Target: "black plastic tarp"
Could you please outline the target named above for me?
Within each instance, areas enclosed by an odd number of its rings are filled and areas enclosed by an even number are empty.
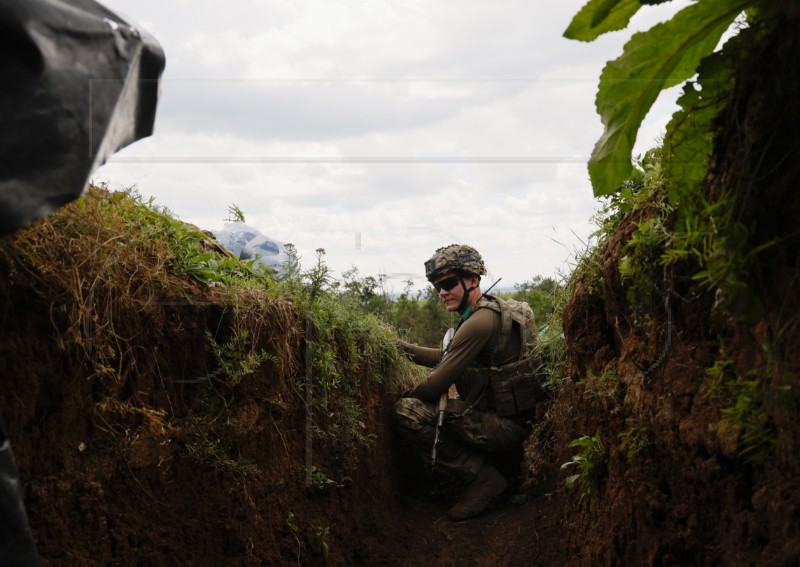
[[[158,82],[165,63],[164,52],[153,37],[93,0],[0,0],[0,236],[9,234],[81,195],[93,171],[117,150],[152,133],[158,95]]]
[[[82,195],[93,171],[117,150],[152,133],[158,95],[158,82],[165,65],[164,53],[156,41],[143,31],[92,0],[0,0],[0,237],[7,235]],[[40,562],[24,507],[18,474],[9,441],[0,421],[0,567],[38,566]]]
[[[0,565],[7,566],[23,566],[28,567],[40,565],[39,558],[27,517],[22,498],[17,470],[9,441],[6,437],[3,426],[0,422]]]

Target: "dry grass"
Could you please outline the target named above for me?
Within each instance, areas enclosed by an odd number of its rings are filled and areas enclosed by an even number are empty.
[[[346,383],[333,387],[315,360],[315,384],[325,384],[325,397],[332,407],[352,408],[353,431],[342,432],[346,442],[363,428],[361,407],[373,406],[365,399],[376,394],[374,384],[381,382],[380,391],[403,391],[420,378],[415,367],[402,361],[395,351],[393,330],[376,328],[373,320],[330,297],[313,307],[293,296],[291,290],[224,253],[208,234],[179,221],[131,192],[111,193],[103,187],[90,187],[86,195],[10,238],[0,241],[0,262],[9,265],[9,283],[31,290],[49,307],[50,333],[59,349],[70,361],[71,371],[89,387],[91,399],[84,399],[97,427],[116,437],[130,433],[155,439],[165,435],[184,440],[190,452],[229,465],[241,438],[261,429],[261,424],[241,423],[242,407],[255,402],[261,405],[270,446],[291,451],[282,428],[304,409],[306,319],[315,316],[311,309],[329,309],[314,348],[330,353],[336,376]],[[227,380],[216,348],[238,338],[248,352],[265,354],[255,369],[246,369],[244,380]],[[330,444],[343,443],[333,435]],[[318,424],[327,428],[327,418]]]

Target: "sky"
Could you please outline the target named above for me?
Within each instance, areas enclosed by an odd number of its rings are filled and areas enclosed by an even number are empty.
[[[425,286],[423,263],[437,247],[464,242],[478,248],[488,268],[488,280],[506,288],[539,276],[557,278],[569,272],[597,229],[591,218],[602,204],[593,197],[586,164],[603,126],[593,104],[604,63],[619,56],[633,30],[642,30],[671,17],[679,5],[643,6],[627,30],[606,34],[591,44],[569,40],[562,35],[584,0],[541,1],[296,0],[101,0],[104,5],[156,37],[167,55],[154,134],[116,153],[92,177],[115,190],[133,187],[183,220],[212,231],[221,230],[233,204],[243,212],[247,223],[273,239],[295,244],[305,267],[311,267],[318,247],[336,277],[355,266],[361,276],[380,276],[389,292],[401,290],[410,278],[417,290]],[[656,145],[675,107],[677,88],[662,93],[639,132],[634,156]]]

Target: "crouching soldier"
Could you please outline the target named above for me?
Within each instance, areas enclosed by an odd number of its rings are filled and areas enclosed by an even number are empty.
[[[444,349],[426,348],[400,341],[400,348],[413,362],[432,368],[426,380],[404,394],[395,405],[392,417],[395,429],[401,439],[424,458],[463,481],[467,487],[462,497],[447,513],[454,522],[478,515],[506,490],[509,481],[486,459],[488,454],[519,450],[531,429],[529,422],[536,398],[542,391],[532,376],[532,362],[526,357],[528,336],[536,336],[532,310],[526,303],[506,301],[481,293],[480,279],[486,272],[482,258],[474,248],[464,245],[450,245],[437,250],[425,264],[426,276],[438,293],[447,310],[460,313],[461,318],[449,343]],[[459,396],[447,399],[447,394],[454,383]]]

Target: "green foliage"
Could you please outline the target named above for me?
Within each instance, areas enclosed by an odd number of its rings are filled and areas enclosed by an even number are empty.
[[[757,246],[752,245],[752,235],[753,229],[732,220],[730,209],[722,222],[727,224],[724,235],[720,235],[713,241],[710,253],[707,257],[703,267],[694,277],[710,289],[716,289],[716,300],[714,308],[717,314],[725,313],[733,320],[751,324],[759,320],[763,313],[763,300],[755,291],[755,284],[753,278],[759,264],[759,254],[776,244],[778,240],[772,240]]]
[[[594,247],[579,257],[573,272],[558,282],[548,278],[534,277],[533,283],[541,282],[548,291],[547,301],[549,306],[544,309],[544,318],[536,318],[539,328],[536,342],[530,355],[539,363],[538,371],[550,375],[547,386],[553,389],[558,388],[566,377],[565,369],[567,365],[567,348],[563,328],[564,311],[577,285],[585,285],[589,294],[601,294],[603,285],[598,259],[600,247]],[[544,289],[539,288],[540,293]]]
[[[552,278],[544,278],[537,276],[517,287],[518,291],[510,297],[525,301],[525,296],[539,306],[540,312],[533,308],[539,329],[531,355],[539,364],[539,372],[549,374],[548,387],[557,388],[565,377],[563,370],[566,364],[567,350],[562,328],[563,312],[571,294],[572,286],[564,281],[557,281]]]
[[[236,204],[232,203],[228,208],[228,216],[225,220],[229,222],[245,222],[245,217],[243,212]]]
[[[625,455],[629,463],[634,461],[637,456],[647,451],[652,445],[652,436],[650,430],[643,425],[637,423],[634,418],[630,417],[625,419],[626,427],[619,435],[620,441],[620,449]]]
[[[625,46],[621,57],[607,64],[601,75],[596,105],[606,130],[596,144],[589,162],[589,170],[595,194],[599,196],[613,194],[631,173],[631,153],[640,125],[662,90],[677,85],[695,75],[702,60],[713,52],[721,37],[738,15],[748,8],[757,4],[757,0],[701,0],[679,11],[671,20],[657,25],[647,31],[634,34]],[[592,40],[602,33],[623,28],[639,7],[626,0],[592,0],[575,16],[565,35],[573,39]],[[705,153],[695,158],[704,161]]]
[[[758,271],[760,254],[779,242],[775,239],[757,245],[753,244],[755,227],[748,226],[737,219],[741,216],[740,198],[733,193],[724,193],[712,205],[700,194],[683,197],[677,222],[683,226],[672,234],[662,257],[662,264],[667,265],[689,261],[693,262],[698,269],[692,277],[707,289],[716,293],[714,312],[717,317],[725,316],[735,321],[750,323],[757,321],[763,313],[763,301],[758,293],[754,275]]]
[[[786,4],[746,0],[700,0],[679,11],[671,20],[632,37],[617,60],[609,62],[602,74],[596,104],[606,130],[595,147],[589,166],[595,193],[611,200],[603,231],[610,231],[624,216],[635,210],[644,186],[640,169],[631,167],[630,155],[641,121],[662,89],[686,81],[678,101],[679,108],[667,127],[659,158],[662,184],[669,189],[659,215],[663,231],[651,221],[640,227],[652,233],[635,235],[630,247],[653,243],[647,236],[661,235],[664,244],[660,262],[664,266],[695,263],[695,279],[716,295],[715,318],[751,324],[763,316],[763,302],[759,289],[760,257],[780,240],[757,237],[766,230],[749,219],[752,202],[751,180],[764,174],[742,170],[710,198],[704,192],[715,129],[714,122],[729,101],[739,63],[763,40],[769,37],[780,12],[787,10]],[[570,38],[588,41],[603,33],[625,27],[638,8],[637,3],[620,0],[590,0],[575,17],[565,35]],[[648,312],[654,294],[658,263],[652,255],[639,254],[629,248],[619,268],[629,285],[628,298],[639,314]],[[713,51],[723,33],[735,22],[738,31],[719,51]]]
[[[310,482],[310,487],[320,491],[331,488],[342,488],[353,480],[348,477],[344,477],[341,481],[336,481],[328,477],[325,472],[312,465],[312,466],[305,468],[306,477]]]
[[[363,405],[360,400],[364,381],[385,382],[393,369],[402,371],[408,363],[400,355],[396,347],[397,333],[376,315],[366,311],[366,307],[380,304],[372,302],[376,286],[371,282],[359,279],[356,270],[349,271],[343,283],[334,280],[330,269],[324,261],[324,249],[317,249],[314,267],[308,270],[303,270],[294,246],[289,246],[289,258],[280,275],[282,289],[309,323],[306,336],[309,373],[303,378],[310,381],[297,386],[311,387],[313,419],[312,428],[315,439],[325,445],[345,462],[353,462],[359,449],[369,447],[374,443],[375,435],[366,430]]]
[[[157,207],[152,197],[145,201],[133,191],[112,194],[108,202],[118,202],[122,199],[133,199],[134,207],[119,207],[117,213],[133,223],[141,233],[142,238],[162,242],[168,246],[169,251],[164,258],[174,273],[180,276],[190,276],[204,283],[216,282],[225,284],[269,286],[274,277],[274,271],[268,267],[253,260],[243,261],[211,244],[213,238],[195,227],[175,219],[169,209]]]
[[[593,436],[585,436],[572,440],[567,446],[580,449],[570,461],[563,463],[560,467],[562,471],[570,469],[579,471],[566,477],[565,482],[566,488],[572,490],[575,486],[576,482],[580,481],[582,491],[581,500],[585,497],[591,497],[599,492],[600,487],[605,471],[606,450],[598,432]]]
[[[404,291],[391,304],[387,313],[387,319],[407,341],[424,346],[440,347],[442,339],[448,328],[456,324],[455,316],[446,310],[433,287],[429,286],[424,290],[412,296],[411,287],[413,282],[409,281]]]
[[[315,539],[312,543],[312,547],[314,550],[325,558],[328,558],[330,550],[330,528],[327,526],[316,526],[314,529]]]
[[[648,152],[640,160],[630,179],[624,182],[619,192],[606,198],[604,206],[598,215],[599,230],[596,234],[601,240],[611,234],[625,217],[637,211],[644,217],[624,247],[618,268],[623,282],[627,285],[626,294],[636,321],[647,320],[664,297],[663,283],[665,267],[683,262],[691,263],[696,270],[692,278],[717,294],[716,311],[746,323],[757,319],[762,309],[762,302],[753,291],[752,274],[757,270],[759,254],[774,244],[775,240],[752,247],[752,229],[735,220],[741,210],[731,193],[724,194],[714,203],[709,203],[700,191],[693,191],[667,177],[663,164],[672,162],[664,158],[664,149],[658,148]],[[674,195],[678,195],[679,206],[673,205]]]
[[[706,265],[717,244],[715,220],[718,210],[722,203],[712,205],[708,203],[702,194],[698,192],[689,199],[683,199],[681,207],[677,209],[678,218],[669,243],[662,256],[662,263],[666,266],[672,265],[682,262],[692,262],[699,268]]]
[[[649,150],[637,159],[636,167],[632,170],[630,177],[621,184],[617,192],[601,197],[603,204],[594,219],[599,229],[593,234],[602,242],[613,234],[623,219],[635,211],[654,206],[667,212],[664,201],[665,185],[665,178],[662,164],[663,158],[662,149],[657,147]]]
[[[721,436],[733,435],[737,436],[737,455],[747,461],[760,459],[772,449],[777,441],[777,433],[767,410],[767,401],[782,390],[770,388],[768,377],[758,369],[752,369],[743,376],[737,375],[733,370],[733,360],[718,360],[706,372],[708,379],[703,389],[705,395],[722,401],[721,417],[714,427],[714,431]]]
[[[397,364],[401,358],[396,350],[396,333],[375,315],[362,312],[359,305],[346,296],[338,294],[326,294],[319,297],[307,313],[313,324],[313,340],[314,373],[317,377],[317,384],[327,390],[337,389],[348,383],[354,382],[351,377],[358,367],[365,371],[365,378],[378,382],[383,382],[382,370],[385,364]]]
[[[222,472],[229,472],[242,477],[256,477],[261,475],[261,470],[253,461],[242,458],[235,447],[235,441],[231,435],[219,435],[209,424],[204,416],[199,414],[191,414],[186,429],[188,439],[186,446],[189,457],[205,465]],[[226,428],[227,433],[231,433],[231,428]]]
[[[325,252],[324,248],[317,248],[315,252],[316,258],[314,266],[310,269],[301,275],[306,283],[305,289],[307,293],[310,303],[314,301],[332,281],[332,274],[330,269],[326,264],[324,260]]]
[[[761,377],[756,373],[751,371],[748,375],[749,379],[740,378],[735,381],[726,384],[728,394],[732,399],[732,404],[720,410],[724,417],[716,424],[716,429],[723,433],[732,428],[739,431],[738,456],[750,460],[759,457],[765,452],[771,450],[777,441],[776,433],[766,410],[765,404],[767,393],[767,387]]]
[[[582,381],[584,394],[589,399],[597,400],[606,399],[613,400],[620,394],[620,381],[617,379],[616,370],[611,368],[599,376],[589,373]]]
[[[369,284],[357,285],[350,279],[342,289],[325,262],[325,249],[317,248],[313,266],[304,270],[294,245],[286,245],[288,258],[279,275],[204,244],[212,240],[205,234],[170,217],[168,211],[157,209],[152,201],[145,204],[138,201],[132,214],[138,216],[137,223],[148,239],[159,239],[168,243],[169,252],[167,259],[173,272],[179,275],[191,276],[205,283],[217,282],[232,289],[255,288],[289,300],[300,317],[309,320],[313,331],[310,336],[311,374],[315,397],[314,430],[319,440],[347,458],[355,457],[357,448],[370,446],[375,436],[365,430],[360,386],[364,380],[381,382],[405,365],[396,349],[396,333],[374,315],[365,311],[365,301],[376,287]],[[191,439],[186,445],[191,456],[220,470],[249,471],[247,461],[237,458],[237,425],[226,409],[234,394],[232,389],[265,362],[274,360],[273,355],[252,348],[249,332],[241,329],[224,342],[218,343],[209,332],[207,338],[210,352],[220,364],[221,371],[210,376],[203,396],[194,414]],[[229,212],[242,220],[245,215],[234,205]],[[207,421],[213,414],[214,422]]]
[[[292,533],[298,533],[299,529],[296,522],[296,518],[292,511],[288,511],[286,515],[285,522],[286,525]]]
[[[725,373],[732,366],[733,361],[729,359],[715,361],[713,365],[705,370],[705,373],[708,378],[704,385],[703,390],[704,394],[710,397],[720,398],[724,395]]]
[[[227,386],[236,386],[241,382],[242,378],[254,372],[265,362],[275,360],[274,356],[264,351],[255,351],[250,347],[249,331],[244,330],[237,334],[233,335],[228,342],[223,345],[218,344],[211,333],[207,330],[206,334],[210,349],[221,366],[227,378],[226,382]]]
[[[301,268],[299,253],[293,243],[286,243],[284,246],[286,252],[287,258],[281,266],[281,274],[277,279],[285,284],[291,289],[300,282]]]
[[[251,460],[243,457],[240,453],[239,446],[242,430],[241,424],[237,420],[228,410],[234,395],[232,388],[240,384],[244,377],[255,372],[262,363],[275,358],[266,353],[253,351],[250,347],[248,331],[244,331],[239,335],[235,335],[225,345],[218,345],[209,332],[207,336],[209,349],[214,355],[221,367],[209,374],[201,387],[201,394],[190,411],[186,429],[188,439],[185,445],[189,456],[197,461],[222,472],[231,472],[241,477],[261,475],[261,469]]]
[[[698,67],[698,75],[695,80],[687,82],[677,102],[681,109],[672,116],[663,145],[665,155],[670,156],[667,165],[667,174],[671,181],[670,186],[671,201],[676,202],[696,198],[701,194],[700,190],[707,174],[708,159],[711,153],[713,134],[710,122],[716,117],[726,101],[733,79],[733,69],[732,58],[728,56],[728,52],[739,43],[740,37],[731,40],[724,51],[713,54],[705,58]],[[691,209],[702,209],[695,204]]]
[[[638,11],[641,6],[640,0],[590,0],[573,19],[570,25],[564,34],[565,37],[582,41],[591,41],[604,33],[624,29],[629,23],[631,17]]]
[[[758,33],[750,29],[746,29],[726,44],[724,49],[706,58],[699,67],[697,80],[687,83],[678,102],[682,109],[672,117],[664,142],[664,152],[670,156],[666,166],[670,181],[670,201],[679,204],[677,224],[683,229],[677,232],[665,259],[668,264],[692,258],[700,268],[694,277],[706,287],[717,292],[716,311],[745,322],[752,322],[760,316],[762,305],[753,288],[752,277],[758,264],[758,255],[775,243],[768,242],[753,246],[754,228],[741,222],[746,192],[734,187],[720,195],[714,203],[708,203],[700,190],[706,177],[708,157],[711,152],[713,135],[711,124],[727,101],[733,82],[735,67],[740,54]]]
[[[654,312],[656,306],[663,302],[662,275],[661,258],[672,233],[665,226],[663,217],[655,216],[641,223],[623,249],[624,255],[620,258],[619,271],[623,281],[629,284],[626,293],[629,304],[632,306],[634,318],[640,321],[651,317]]]
[[[379,293],[379,280],[372,276],[360,277],[357,267],[353,267],[342,274],[342,282],[334,284],[348,300],[353,301],[366,311],[375,315],[385,318],[388,313],[390,301],[385,293]]]

